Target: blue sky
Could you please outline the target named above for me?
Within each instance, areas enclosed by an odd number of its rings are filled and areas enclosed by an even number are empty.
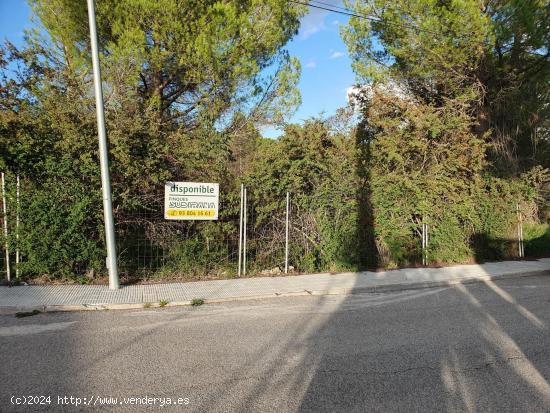
[[[302,20],[301,27],[299,33],[287,46],[290,54],[299,58],[302,65],[302,73],[299,85],[302,98],[302,104],[290,122],[300,123],[305,119],[318,115],[323,112],[327,115],[333,114],[337,108],[345,106],[347,102],[346,90],[355,83],[355,76],[351,69],[351,63],[347,52],[347,48],[340,36],[340,26],[347,23],[349,17],[318,9],[310,8],[309,12]],[[262,133],[269,137],[278,136],[281,132],[269,128]],[[341,5],[341,1],[331,0],[332,4]]]
[[[0,40],[3,42],[6,38],[19,47],[23,41],[23,30],[31,26],[30,17],[32,11],[25,0],[0,0]]]
[[[305,119],[318,115],[323,112],[327,115],[332,114],[337,108],[347,105],[346,89],[354,83],[355,77],[351,69],[351,64],[347,53],[347,49],[340,36],[340,25],[347,23],[347,17],[342,15],[318,9],[310,8],[309,13],[303,18],[299,34],[287,45],[290,54],[299,58],[302,65],[302,73],[299,87],[302,97],[302,104],[290,121],[300,123]],[[21,45],[23,41],[23,30],[31,25],[30,19],[31,11],[25,0],[0,0],[0,40],[8,39],[17,45]],[[262,134],[269,137],[278,136],[281,132],[274,129],[265,129]],[[329,0],[332,4],[341,5],[341,0]]]

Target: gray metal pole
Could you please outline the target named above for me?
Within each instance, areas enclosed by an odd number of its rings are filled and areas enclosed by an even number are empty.
[[[9,248],[8,241],[8,228],[7,205],[6,198],[5,179],[5,175],[3,171],[1,174],[2,200],[3,210],[3,218],[5,242],[5,259],[6,275],[7,281],[11,281],[10,264]]]
[[[243,230],[243,204],[244,190],[244,186],[242,183],[241,186],[240,209],[239,233],[239,237],[238,256],[238,274],[239,278],[241,276],[242,258],[242,252]]]
[[[518,222],[517,223],[517,230],[518,248],[518,257],[521,257],[521,241],[520,226],[519,219],[520,221],[519,214],[519,205],[517,202],[516,207],[516,214]]]
[[[424,223],[422,223],[422,265],[426,265],[426,224]]]
[[[244,213],[243,220],[244,224],[243,237],[243,275],[246,276],[247,246],[247,189],[248,188],[244,187]]]
[[[517,229],[518,247],[518,257],[521,257],[521,239],[519,217],[519,204],[516,204],[516,214],[518,222],[517,223]]]
[[[518,254],[521,259],[524,256],[523,243],[523,237],[522,224],[521,213],[519,205],[517,202],[516,207],[518,222],[517,226],[518,238]]]
[[[425,227],[425,234],[426,232],[425,239],[425,265],[427,265],[428,257],[429,239],[429,226],[426,222]]]
[[[286,213],[285,234],[285,274],[288,273],[288,263],[289,243],[289,223],[290,201],[290,194],[291,193],[287,192],[286,201]]]
[[[524,247],[523,232],[523,228],[522,223],[521,221],[519,225],[520,227],[520,243],[521,253],[520,255],[523,259],[524,255]]]
[[[523,226],[521,223],[521,242],[522,254],[522,258],[525,257],[524,241],[523,230]]]
[[[114,222],[112,209],[111,190],[108,159],[108,151],[105,124],[101,75],[99,57],[95,15],[95,7],[94,0],[87,0],[91,43],[94,83],[97,118],[99,143],[100,161],[103,199],[104,221],[107,252],[107,266],[109,274],[109,289],[119,289],[119,281],[114,226]]]
[[[16,177],[16,258],[15,256],[16,264],[16,279],[19,279],[19,272],[20,274],[19,265],[20,260],[19,249],[19,228],[20,196],[20,178],[18,174]]]

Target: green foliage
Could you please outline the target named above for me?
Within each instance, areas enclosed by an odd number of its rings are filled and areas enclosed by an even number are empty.
[[[286,191],[290,192],[292,205],[290,261],[301,271],[309,272],[323,270],[351,269],[356,268],[356,257],[357,205],[355,199],[357,184],[355,169],[355,144],[349,132],[339,133],[334,131],[338,118],[328,120],[310,119],[303,126],[291,125],[287,127],[283,136],[275,141],[265,141],[259,146],[253,169],[245,180],[258,201],[256,231],[262,233],[267,230],[275,218],[281,230],[284,222]],[[270,244],[284,244],[282,239],[276,238],[284,233],[275,229],[271,236]],[[271,250],[273,245],[257,245],[254,247]],[[351,115],[342,113],[343,118]]]
[[[509,174],[515,174],[536,165],[550,166],[549,148],[550,126],[550,62],[549,55],[550,39],[548,1],[542,0],[499,0],[487,6],[485,11],[491,17],[494,40],[483,64],[480,68],[480,76],[484,81],[487,92],[483,114],[482,126],[491,130],[495,144],[490,154],[499,168]]]
[[[437,105],[444,103],[444,99],[460,98],[469,105],[468,109],[474,123],[473,130],[479,137],[487,137],[491,144],[487,154],[502,176],[516,175],[538,164],[548,167],[549,139],[550,60],[549,55],[550,37],[548,27],[550,20],[547,1],[541,0],[502,0],[487,2],[472,0],[437,1],[433,0],[359,1],[348,0],[347,4],[359,14],[377,16],[375,21],[353,17],[342,32],[353,60],[353,66],[362,81],[389,84],[397,82],[416,97]]]
[[[100,227],[101,197],[98,188],[79,181],[67,161],[55,163],[49,161],[44,164],[44,174],[38,182],[23,181],[21,204],[20,252],[25,257],[19,269],[28,276],[42,275],[71,277],[76,274],[81,274],[88,270],[100,271],[104,266],[101,225]]]
[[[382,89],[375,89],[365,113],[366,120],[363,125],[371,134],[359,144],[369,147],[364,160],[368,174],[369,193],[372,210],[369,218],[374,222],[374,234],[377,244],[377,251],[371,249],[370,254],[380,254],[380,265],[389,267],[407,265],[420,261],[421,254],[419,241],[422,223],[430,225],[428,257],[431,263],[463,262],[473,260],[500,259],[514,255],[513,242],[509,233],[517,222],[516,203],[523,202],[525,207],[532,206],[537,197],[537,182],[542,171],[533,170],[515,179],[494,178],[489,172],[485,156],[485,144],[472,132],[468,115],[460,110],[461,106],[451,101],[440,107],[410,99],[399,99]]]
[[[525,245],[525,254],[528,256],[533,256],[538,257],[550,255],[550,225],[546,224],[532,223],[527,223],[523,225],[523,233]]]
[[[280,123],[299,103],[298,83],[300,64],[283,49],[296,32],[305,7],[291,6],[284,0],[224,1],[120,1],[104,0],[96,2],[96,9],[108,136],[115,222],[119,223],[121,264],[133,270],[138,253],[134,247],[144,237],[167,253],[173,266],[189,262],[190,254],[200,254],[204,259],[191,272],[208,273],[219,266],[228,247],[221,241],[234,232],[232,225],[206,226],[199,231],[190,224],[184,229],[189,241],[173,246],[173,235],[160,219],[159,202],[165,180],[218,181],[224,189],[224,219],[230,219],[235,212],[237,178],[245,172],[234,165],[249,162],[258,133],[254,125]],[[31,5],[39,25],[27,34],[27,43],[21,51],[9,44],[0,49],[0,96],[0,167],[21,176],[26,185],[20,244],[25,258],[22,270],[26,276],[45,275],[73,278],[87,271],[104,272],[99,166],[94,105],[86,3],[61,0],[31,0]],[[22,69],[15,75],[9,75],[8,66]],[[149,211],[146,217],[136,219],[143,211]]]
[[[515,255],[513,229],[517,223],[516,204],[521,204],[521,210],[546,209],[545,188],[548,184],[547,171],[537,166],[537,151],[526,163],[515,155],[524,151],[526,135],[543,151],[547,142],[534,136],[547,134],[547,121],[538,117],[547,111],[548,83],[549,78],[547,31],[542,28],[549,23],[541,2],[496,1],[481,7],[477,0],[401,0],[393,1],[375,0],[369,2],[351,1],[347,4],[360,14],[377,16],[376,21],[351,17],[349,26],[343,29],[343,36],[348,45],[356,73],[365,84],[355,98],[363,119],[359,129],[360,174],[364,179],[361,202],[366,208],[364,221],[372,228],[372,240],[368,254],[381,256],[376,265],[390,266],[405,265],[420,260],[419,239],[423,222],[430,226],[428,257],[430,262],[439,263],[499,259]],[[525,78],[526,65],[533,65],[536,81]],[[507,109],[502,112],[502,96],[515,96],[507,101]],[[511,129],[525,132],[515,136],[509,133]],[[537,90],[527,94],[526,83]],[[515,50],[508,49],[504,44],[514,44]]]
[[[343,29],[344,39],[348,45],[355,70],[363,79],[371,79],[378,81],[398,78],[406,81],[415,91],[434,98],[439,94],[454,96],[464,94],[464,88],[472,78],[473,71],[483,55],[485,41],[491,37],[490,30],[489,17],[480,11],[479,0],[455,0],[447,1],[425,0],[398,0],[389,2],[385,0],[376,0],[367,2],[349,0],[347,4],[361,15],[376,16],[380,19],[374,21],[352,17],[349,25]],[[375,39],[379,39],[383,49],[379,48]]]
[[[108,107],[114,109],[124,100],[129,106],[118,107],[122,112],[138,110],[152,121],[158,121],[159,115],[165,121],[197,126],[199,122],[214,122],[223,114],[238,107],[262,105],[271,114],[289,109],[296,103],[295,90],[297,63],[281,49],[297,31],[300,17],[306,10],[302,7],[289,7],[287,2],[282,0],[224,1],[213,0],[203,1],[169,0],[161,1],[103,0],[97,2],[96,11],[104,74],[108,87],[106,95],[112,94],[108,100]],[[61,0],[31,0],[33,9],[51,38],[54,45],[62,47],[65,56],[59,56],[76,75],[89,71],[88,25],[86,3]],[[266,77],[263,70],[273,66],[272,74]],[[35,39],[42,46],[44,41]]]
[[[452,212],[446,212],[437,222],[430,227],[431,231],[429,232],[430,238],[428,257],[430,262],[441,263],[453,263],[466,262],[472,259],[473,252],[470,248],[468,236],[466,229]]]
[[[224,273],[228,275],[234,272],[231,263],[227,259],[230,253],[227,243],[222,242],[226,235],[222,231],[217,236],[207,231],[200,232],[197,236],[185,239],[178,240],[169,248],[165,266],[162,268],[161,272],[180,275],[186,278],[200,278],[212,275]]]

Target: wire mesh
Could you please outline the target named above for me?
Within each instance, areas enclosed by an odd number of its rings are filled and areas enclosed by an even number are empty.
[[[247,274],[274,275],[284,272],[285,254],[285,211],[282,207],[267,219],[259,213],[262,205],[260,200],[250,195],[248,196],[247,252]]]
[[[143,202],[138,208],[115,216],[119,270],[127,280],[157,277],[175,277],[184,279],[219,278],[233,277],[237,275],[239,243],[239,215],[240,201],[237,191],[220,194],[219,217],[218,221],[173,221],[164,219],[164,198],[161,192]],[[283,274],[285,269],[286,223],[286,199],[284,195],[274,202],[262,199],[255,195],[254,188],[248,188],[247,196],[246,261],[246,276],[261,275],[267,276]],[[327,240],[322,231],[314,200],[305,195],[291,194],[290,199],[289,230],[289,272],[319,271],[328,269],[324,254]],[[15,214],[16,208],[15,175],[6,175],[6,197],[8,209],[8,224],[11,273],[13,279],[15,272]],[[6,266],[4,220],[0,219],[2,227],[0,234],[0,278],[6,278]],[[507,256],[516,256],[517,244],[515,235],[496,241],[512,246],[504,251]],[[518,231],[518,220],[511,222],[511,228]],[[25,197],[25,187],[21,186],[21,198]],[[415,248],[422,249],[418,242]]]
[[[159,197],[158,201],[150,203],[147,207],[142,207],[120,219],[116,226],[118,249],[119,270],[122,275],[130,278],[155,275],[170,275],[180,277],[216,277],[233,275],[236,267],[238,236],[238,222],[232,217],[221,216],[217,221],[201,221],[165,220],[163,198]]]

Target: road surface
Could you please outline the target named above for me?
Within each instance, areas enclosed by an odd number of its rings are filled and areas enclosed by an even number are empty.
[[[0,412],[48,411],[187,412],[431,412],[535,412],[550,411],[550,277],[540,276],[444,288],[424,289],[381,294],[293,297],[187,307],[143,310],[40,314],[23,318],[0,316]]]

